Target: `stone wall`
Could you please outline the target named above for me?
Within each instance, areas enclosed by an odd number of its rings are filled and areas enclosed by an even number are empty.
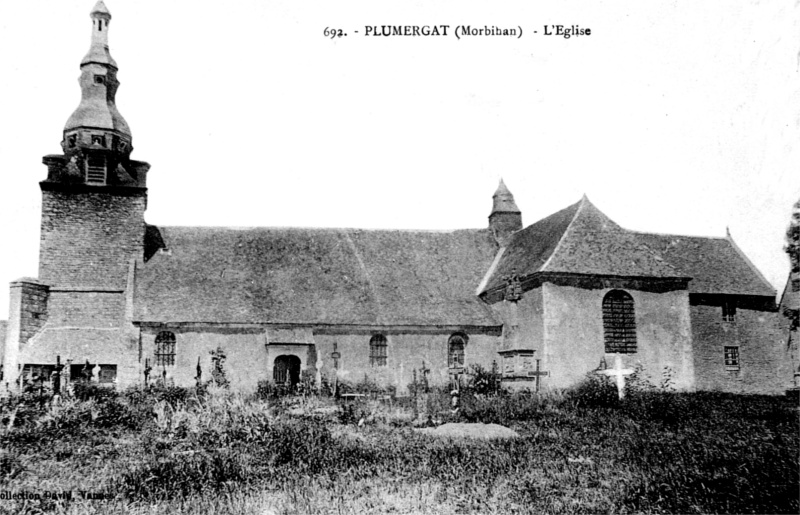
[[[9,288],[9,318],[6,328],[3,344],[3,352],[4,382],[11,383],[16,379],[21,348],[38,333],[47,321],[47,315],[49,291],[48,286],[34,279],[25,278],[11,282]]]
[[[544,302],[544,343],[542,369],[549,372],[545,384],[551,387],[569,387],[584,379],[586,374],[596,369],[603,357],[609,366],[613,366],[615,354],[605,354],[602,304],[603,298],[611,289],[587,289],[546,283],[542,286]],[[633,297],[637,335],[637,353],[623,354],[623,366],[633,368],[638,365],[643,366],[645,377],[657,385],[669,373],[677,389],[694,390],[694,375],[692,355],[689,301],[686,289],[660,293],[623,289]]]
[[[101,190],[97,192],[54,191],[43,191],[39,272],[39,279],[55,287],[68,286],[91,286],[125,289],[129,262],[132,257],[142,257],[145,226],[143,216],[146,205],[146,193],[140,192],[127,195],[113,194]]]
[[[791,374],[785,364],[785,339],[780,330],[780,313],[737,307],[735,322],[722,321],[722,306],[706,305],[691,305],[693,336],[695,347],[694,355],[698,389],[753,393],[782,393],[791,384]],[[739,347],[739,370],[727,370],[724,353],[725,346]]]
[[[219,347],[226,353],[226,360],[223,366],[232,389],[253,393],[259,381],[272,377],[268,370],[266,334],[263,328],[218,328],[189,329],[173,328],[165,329],[175,334],[175,365],[163,367],[157,365],[155,357],[155,339],[160,330],[152,328],[143,329],[141,333],[141,370],[148,358],[152,369],[150,376],[151,380],[159,379],[165,369],[169,379],[179,386],[194,386],[199,357],[203,382],[211,379],[212,364],[211,353]]]
[[[93,291],[69,291],[54,289],[50,294],[48,321],[50,326],[57,327],[71,326],[76,327],[91,327],[98,328],[121,327],[124,316],[125,300],[123,292]]]
[[[49,287],[34,279],[23,279],[10,283],[11,303],[19,308],[19,332],[18,343],[23,344],[35,335],[48,320],[48,307]]]
[[[311,343],[294,343],[268,342],[269,329],[256,327],[238,328],[220,326],[215,328],[170,328],[176,338],[176,349],[175,365],[171,367],[159,367],[155,365],[155,339],[160,329],[148,327],[141,330],[141,369],[147,357],[153,367],[150,378],[157,379],[165,368],[168,376],[176,385],[191,386],[195,384],[197,360],[200,358],[204,381],[210,379],[211,363],[210,352],[221,346],[227,356],[225,368],[232,387],[244,391],[254,391],[259,380],[272,380],[274,361],[278,356],[290,354],[301,358],[301,368],[315,374],[318,364],[324,377],[332,380],[335,374],[333,359],[334,343],[339,354],[339,379],[352,383],[362,382],[365,376],[381,385],[395,386],[399,395],[407,395],[407,385],[412,382],[414,369],[420,370],[424,364],[431,371],[428,377],[431,385],[449,385],[447,346],[451,332],[436,334],[383,332],[387,339],[387,366],[371,366],[369,358],[369,342],[373,333],[365,331],[354,334],[314,334]],[[467,333],[468,341],[465,351],[465,363],[467,367],[475,362],[489,369],[497,358],[498,336]]]
[[[363,382],[365,376],[381,385],[395,387],[398,395],[408,395],[408,386],[413,380],[414,370],[417,370],[417,379],[421,380],[420,371],[424,365],[429,370],[428,379],[430,385],[448,385],[450,381],[448,362],[448,342],[451,332],[436,334],[412,333],[397,333],[388,331],[383,333],[387,339],[387,366],[370,366],[369,353],[369,343],[372,333],[360,334],[315,335],[317,359],[322,365],[323,373],[328,377],[333,377],[333,343],[336,342],[336,347],[341,356],[339,360],[339,379],[353,383]],[[492,362],[498,359],[497,351],[500,337],[491,335],[466,333],[468,337],[468,342],[465,348],[465,369],[474,364],[478,364],[487,369],[491,368]]]
[[[139,373],[138,359],[139,355],[138,340],[131,327],[115,328],[69,327],[52,327],[48,325],[26,344],[21,346],[18,358],[19,364],[54,364],[59,355],[63,364],[83,364],[88,360],[91,364],[108,365],[117,365],[117,386],[125,386],[136,383]]]

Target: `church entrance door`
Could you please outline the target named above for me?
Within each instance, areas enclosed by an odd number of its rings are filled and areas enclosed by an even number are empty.
[[[274,362],[273,375],[273,380],[276,385],[286,385],[287,383],[293,388],[299,383],[300,375],[301,361],[299,357],[292,355],[282,355],[277,357]]]

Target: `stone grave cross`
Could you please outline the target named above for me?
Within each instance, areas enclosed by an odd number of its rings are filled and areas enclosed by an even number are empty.
[[[621,356],[617,355],[615,357],[614,368],[609,369],[599,370],[595,373],[609,377],[615,376],[619,399],[621,400],[624,398],[625,376],[633,373],[634,369],[622,369],[622,363]]]
[[[549,371],[540,371],[540,359],[536,359],[536,368],[534,372],[529,372],[529,376],[535,377],[535,391],[539,392],[540,386],[540,378],[544,376],[549,376]]]

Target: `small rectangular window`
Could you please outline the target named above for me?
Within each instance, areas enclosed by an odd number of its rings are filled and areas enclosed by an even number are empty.
[[[728,322],[736,322],[736,306],[735,301],[726,301],[722,307],[722,315],[723,321]]]
[[[26,382],[40,382],[38,381],[48,382],[55,370],[55,366],[47,364],[25,364],[23,368],[23,381]]]
[[[97,371],[93,368],[97,366],[95,364],[91,364],[87,367],[85,363],[81,363],[79,364],[74,364],[70,365],[70,381],[74,382],[77,381],[91,381],[93,376]]]
[[[740,369],[739,350],[739,346],[724,346],[724,358],[726,370],[731,371],[737,371]]]
[[[117,376],[117,365],[100,365],[99,375],[98,379],[99,383],[115,383]]]
[[[106,185],[106,163],[105,156],[88,156],[86,163],[86,182],[89,184]]]

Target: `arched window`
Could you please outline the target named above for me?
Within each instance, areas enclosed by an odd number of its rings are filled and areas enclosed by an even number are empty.
[[[465,361],[465,348],[467,341],[466,335],[456,333],[451,336],[448,341],[448,366],[451,368],[463,368]]]
[[[627,292],[620,290],[612,290],[606,294],[603,300],[603,319],[605,346],[605,353],[635,353],[637,349],[635,316],[633,299]]]
[[[374,367],[387,365],[387,340],[385,336],[381,334],[375,334],[370,341],[370,365]]]
[[[175,347],[176,339],[174,333],[166,331],[162,331],[157,334],[155,341],[155,366],[171,366],[175,364]]]

